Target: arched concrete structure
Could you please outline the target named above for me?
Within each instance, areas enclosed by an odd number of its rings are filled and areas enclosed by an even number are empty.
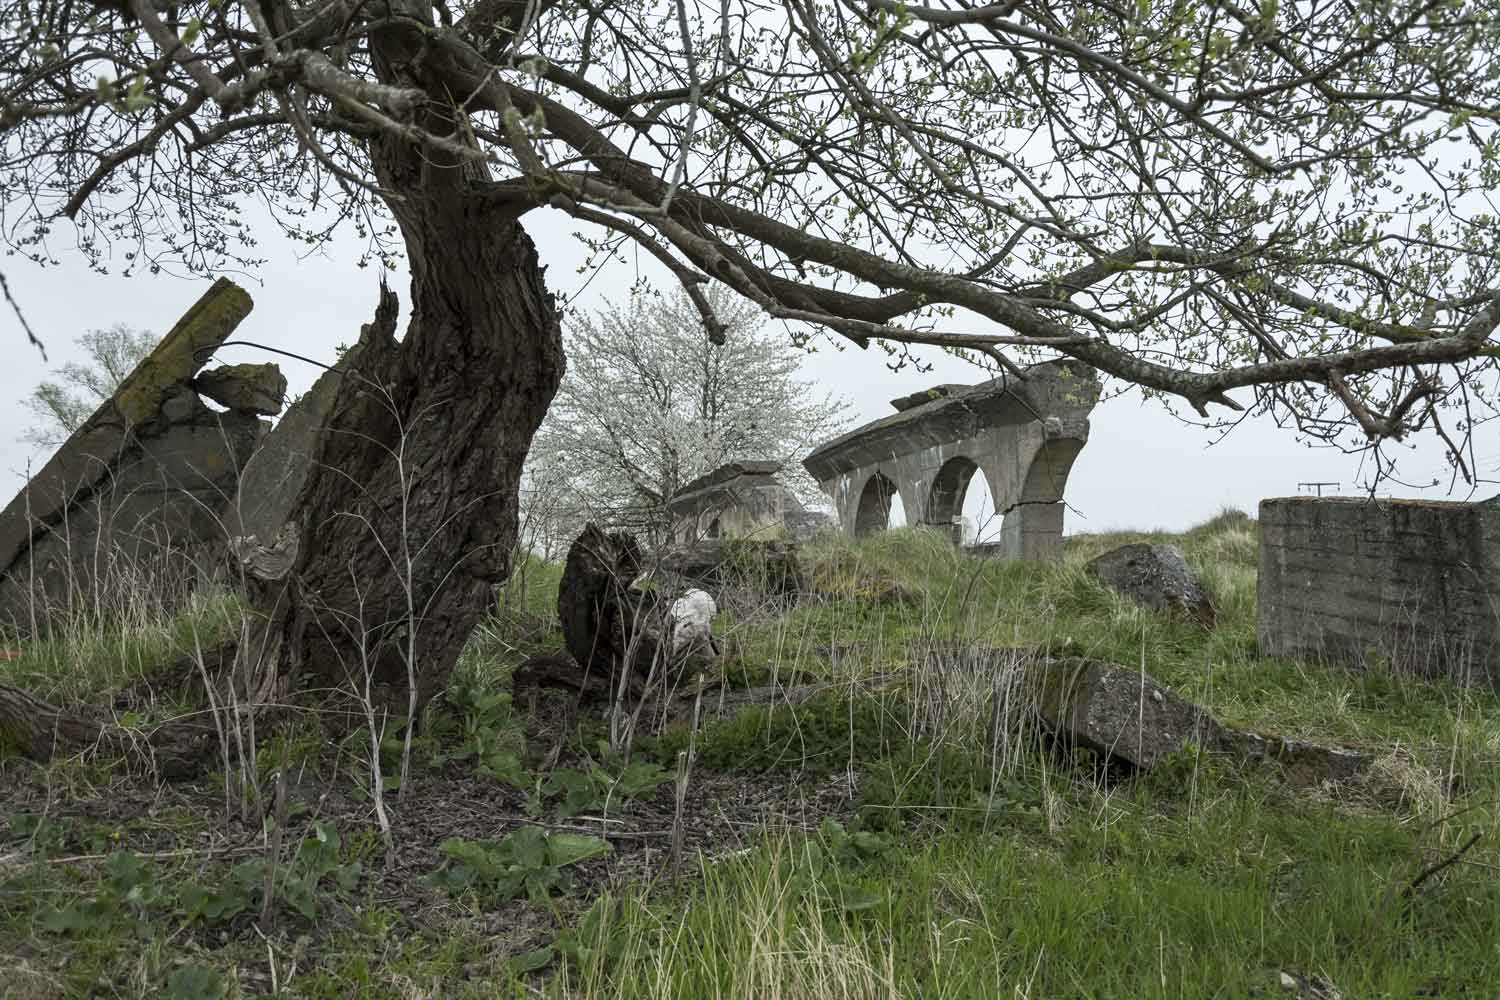
[[[1001,528],[1001,551],[1008,556],[1030,560],[1048,560],[1059,555],[1065,508],[1064,490],[1070,469],[1086,441],[1066,438],[1053,438],[1045,441],[1035,454],[1018,498],[1006,508]]]
[[[888,491],[877,529],[875,508],[864,506],[870,483],[889,482],[901,498],[909,523],[934,525],[958,537],[964,494],[974,473],[982,473],[1003,520],[1000,549],[1004,556],[1037,560],[1060,559],[1064,488],[1070,468],[1088,438],[1088,416],[1097,401],[1100,385],[1091,368],[1076,362],[1051,362],[1027,368],[1025,380],[1007,377],[973,386],[943,386],[892,402],[900,412],[864,426],[820,446],[802,463],[832,499],[843,532],[859,534],[885,527],[890,504]]]
[[[876,470],[868,476],[860,493],[858,504],[854,513],[854,534],[862,536],[877,533],[888,527],[893,495],[897,493],[897,486],[889,477]]]
[[[971,481],[980,468],[974,460],[967,456],[959,455],[947,460],[935,475],[927,500],[925,522],[935,526],[951,526],[955,542],[961,542],[962,517],[965,498]]]

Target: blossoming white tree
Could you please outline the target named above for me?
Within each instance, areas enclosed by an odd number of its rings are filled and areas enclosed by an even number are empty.
[[[718,286],[705,291],[705,299],[725,327],[721,344],[709,339],[692,301],[682,292],[659,299],[634,296],[628,304],[571,319],[564,334],[569,368],[530,452],[538,510],[547,505],[563,523],[579,527],[584,517],[658,536],[666,526],[668,505],[689,481],[731,460],[767,460],[783,463],[782,480],[806,502],[818,503],[817,487],[800,467],[800,458],[816,444],[845,425],[847,404],[814,385],[797,371],[804,352],[783,333],[763,327],[760,308]],[[549,480],[554,496],[544,496],[545,468],[560,472]]]

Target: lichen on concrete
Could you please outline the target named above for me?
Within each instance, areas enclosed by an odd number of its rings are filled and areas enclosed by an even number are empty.
[[[151,579],[165,590],[169,571],[195,575],[203,569],[202,546],[223,540],[219,513],[236,490],[238,474],[268,427],[253,411],[213,412],[194,393],[191,380],[252,309],[250,297],[230,280],[220,279],[189,309],[145,359],[22,488],[0,515],[0,623],[28,627],[57,612],[103,598],[108,587]]]

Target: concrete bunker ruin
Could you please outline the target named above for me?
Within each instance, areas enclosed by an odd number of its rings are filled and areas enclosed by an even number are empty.
[[[775,477],[782,467],[779,463],[763,461],[739,461],[728,463],[688,483],[669,505],[672,522],[671,533],[674,544],[690,546],[700,541],[749,538],[760,540],[805,538],[814,533],[828,521],[826,515],[806,509],[794,493]]]
[[[1101,389],[1092,368],[1077,362],[1059,361],[1028,367],[1024,379],[1006,376],[973,386],[943,385],[891,402],[898,412],[865,425],[817,448],[802,463],[832,500],[842,532],[866,535],[886,528],[894,496],[899,496],[909,523],[938,527],[958,539],[965,496],[975,475],[982,474],[1003,520],[998,548],[1001,556],[1040,561],[1060,559],[1064,511],[1063,496],[1070,469],[1088,439],[1089,416]]]
[[[1500,496],[1481,503],[1329,497],[1293,497],[1262,500],[1259,509],[1257,644],[1261,655],[1383,668],[1402,675],[1483,681],[1500,688]]]
[[[253,308],[249,295],[233,283],[221,278],[189,309],[156,347],[0,512],[0,627],[31,630],[56,614],[100,606],[132,587],[149,586],[161,592],[219,566],[221,558],[204,556],[210,545],[218,552],[227,539],[222,514],[238,490],[240,474],[271,426],[265,419],[280,412],[287,382],[275,365],[228,365],[201,372],[213,353]],[[218,412],[204,403],[204,397],[226,408]]]

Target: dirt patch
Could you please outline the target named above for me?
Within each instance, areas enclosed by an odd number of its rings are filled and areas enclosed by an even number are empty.
[[[366,899],[397,914],[406,931],[439,944],[460,934],[483,942],[475,970],[548,944],[605,891],[673,884],[698,872],[697,858],[719,858],[754,846],[769,832],[815,830],[827,816],[847,821],[852,811],[847,783],[838,778],[814,783],[695,770],[681,812],[683,862],[677,871],[669,866],[674,824],[680,821],[671,780],[620,807],[563,818],[537,808],[523,791],[454,763],[414,776],[404,798],[391,794],[386,802],[397,851],[388,864],[380,849],[375,812],[348,770],[306,768],[287,797],[298,806],[287,825],[287,852],[311,832],[314,820],[335,825],[348,851],[360,852],[364,870],[349,900]],[[0,761],[0,817],[46,816],[48,842],[29,842],[0,825],[0,879],[16,876],[44,852],[57,872],[71,871],[83,893],[103,877],[110,854],[128,851],[209,883],[224,878],[232,864],[265,851],[260,818],[225,817],[223,786],[212,779],[159,786],[129,775],[93,781],[64,777],[71,765],[40,766],[14,758]],[[497,842],[524,826],[603,837],[611,852],[571,866],[572,888],[543,906],[521,899],[476,907],[426,880],[445,860],[439,846],[450,838]],[[278,917],[273,937],[281,948],[293,946],[309,960],[338,944],[355,915],[340,905],[310,926],[287,916]],[[556,739],[579,721],[570,711],[544,711],[527,726],[532,746],[550,751],[551,767],[586,769],[589,763]],[[211,930],[196,925],[180,940],[207,951],[265,949],[250,913]],[[42,977],[65,970],[51,962],[51,950],[65,964],[68,948],[50,949],[41,937],[18,953]],[[242,976],[256,974],[240,962]]]

